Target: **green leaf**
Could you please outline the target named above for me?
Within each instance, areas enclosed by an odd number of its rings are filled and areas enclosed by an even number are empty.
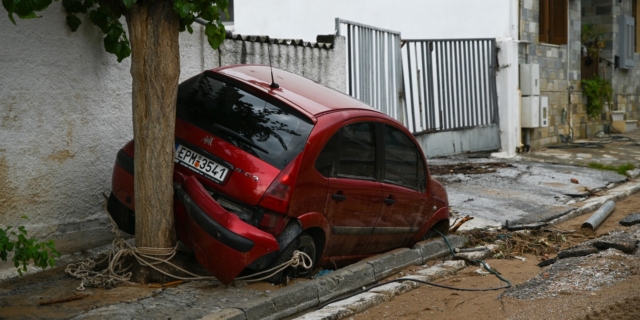
[[[136,0],[122,0],[126,8],[129,9],[136,3]]]
[[[15,6],[14,0],[2,0],[2,2],[3,6],[8,13],[8,16],[11,22],[15,25],[16,25],[16,23],[13,17],[13,14]]]
[[[62,0],[62,2],[63,6],[68,14],[79,13],[86,13],[87,8],[84,3],[80,0]]]
[[[191,12],[191,8],[189,2],[185,0],[175,0],[174,3],[174,7],[173,5],[174,10],[181,18],[185,18]]]
[[[205,34],[210,45],[213,49],[217,49],[221,45],[224,40],[226,36],[224,26],[221,22],[217,24],[209,23],[205,26]]]
[[[36,11],[43,11],[51,4],[52,0],[14,0],[14,12],[20,17],[24,19],[26,18],[38,17],[35,14]]]
[[[68,26],[70,27],[71,31],[75,32],[81,24],[81,20],[77,17],[74,15],[67,15],[66,21]]]

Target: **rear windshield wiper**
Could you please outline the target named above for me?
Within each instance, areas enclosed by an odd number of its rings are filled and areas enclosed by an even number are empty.
[[[237,139],[244,143],[245,144],[254,148],[261,151],[266,154],[269,154],[269,152],[261,147],[257,145],[253,142],[251,140],[247,139],[238,133],[230,129],[218,124],[214,124],[213,127],[217,130],[221,131],[232,136],[232,137]]]

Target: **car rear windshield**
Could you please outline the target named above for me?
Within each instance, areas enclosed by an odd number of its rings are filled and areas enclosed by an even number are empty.
[[[277,168],[282,169],[301,152],[313,127],[310,121],[285,105],[273,104],[248,93],[237,87],[217,80],[205,74],[201,74],[180,84],[177,99],[177,116],[182,119],[207,131],[225,140],[250,153]]]

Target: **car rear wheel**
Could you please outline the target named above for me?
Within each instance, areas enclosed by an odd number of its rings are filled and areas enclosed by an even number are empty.
[[[450,223],[448,219],[439,222],[426,232],[423,238],[424,240],[437,237],[441,237],[441,235],[439,234],[445,235],[449,234]]]
[[[267,281],[277,284],[287,281],[292,278],[309,276],[316,264],[316,245],[314,240],[311,236],[304,232],[299,235],[283,250],[280,253],[268,268],[273,268],[291,260],[293,254],[296,250],[307,254],[311,259],[311,266],[308,270],[301,266],[295,267],[290,267],[270,277]]]

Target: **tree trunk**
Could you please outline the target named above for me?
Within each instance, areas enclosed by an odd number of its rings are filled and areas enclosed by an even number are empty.
[[[132,6],[126,16],[131,46],[131,72],[133,83],[133,123],[135,146],[135,185],[136,247],[170,248],[176,244],[174,223],[172,174],[173,176],[174,138],[177,89],[180,70],[179,47],[179,18],[172,6],[172,1],[166,0],[147,1],[143,0]],[[166,278],[160,274],[144,268],[137,268],[133,280],[139,282],[166,282]]]

